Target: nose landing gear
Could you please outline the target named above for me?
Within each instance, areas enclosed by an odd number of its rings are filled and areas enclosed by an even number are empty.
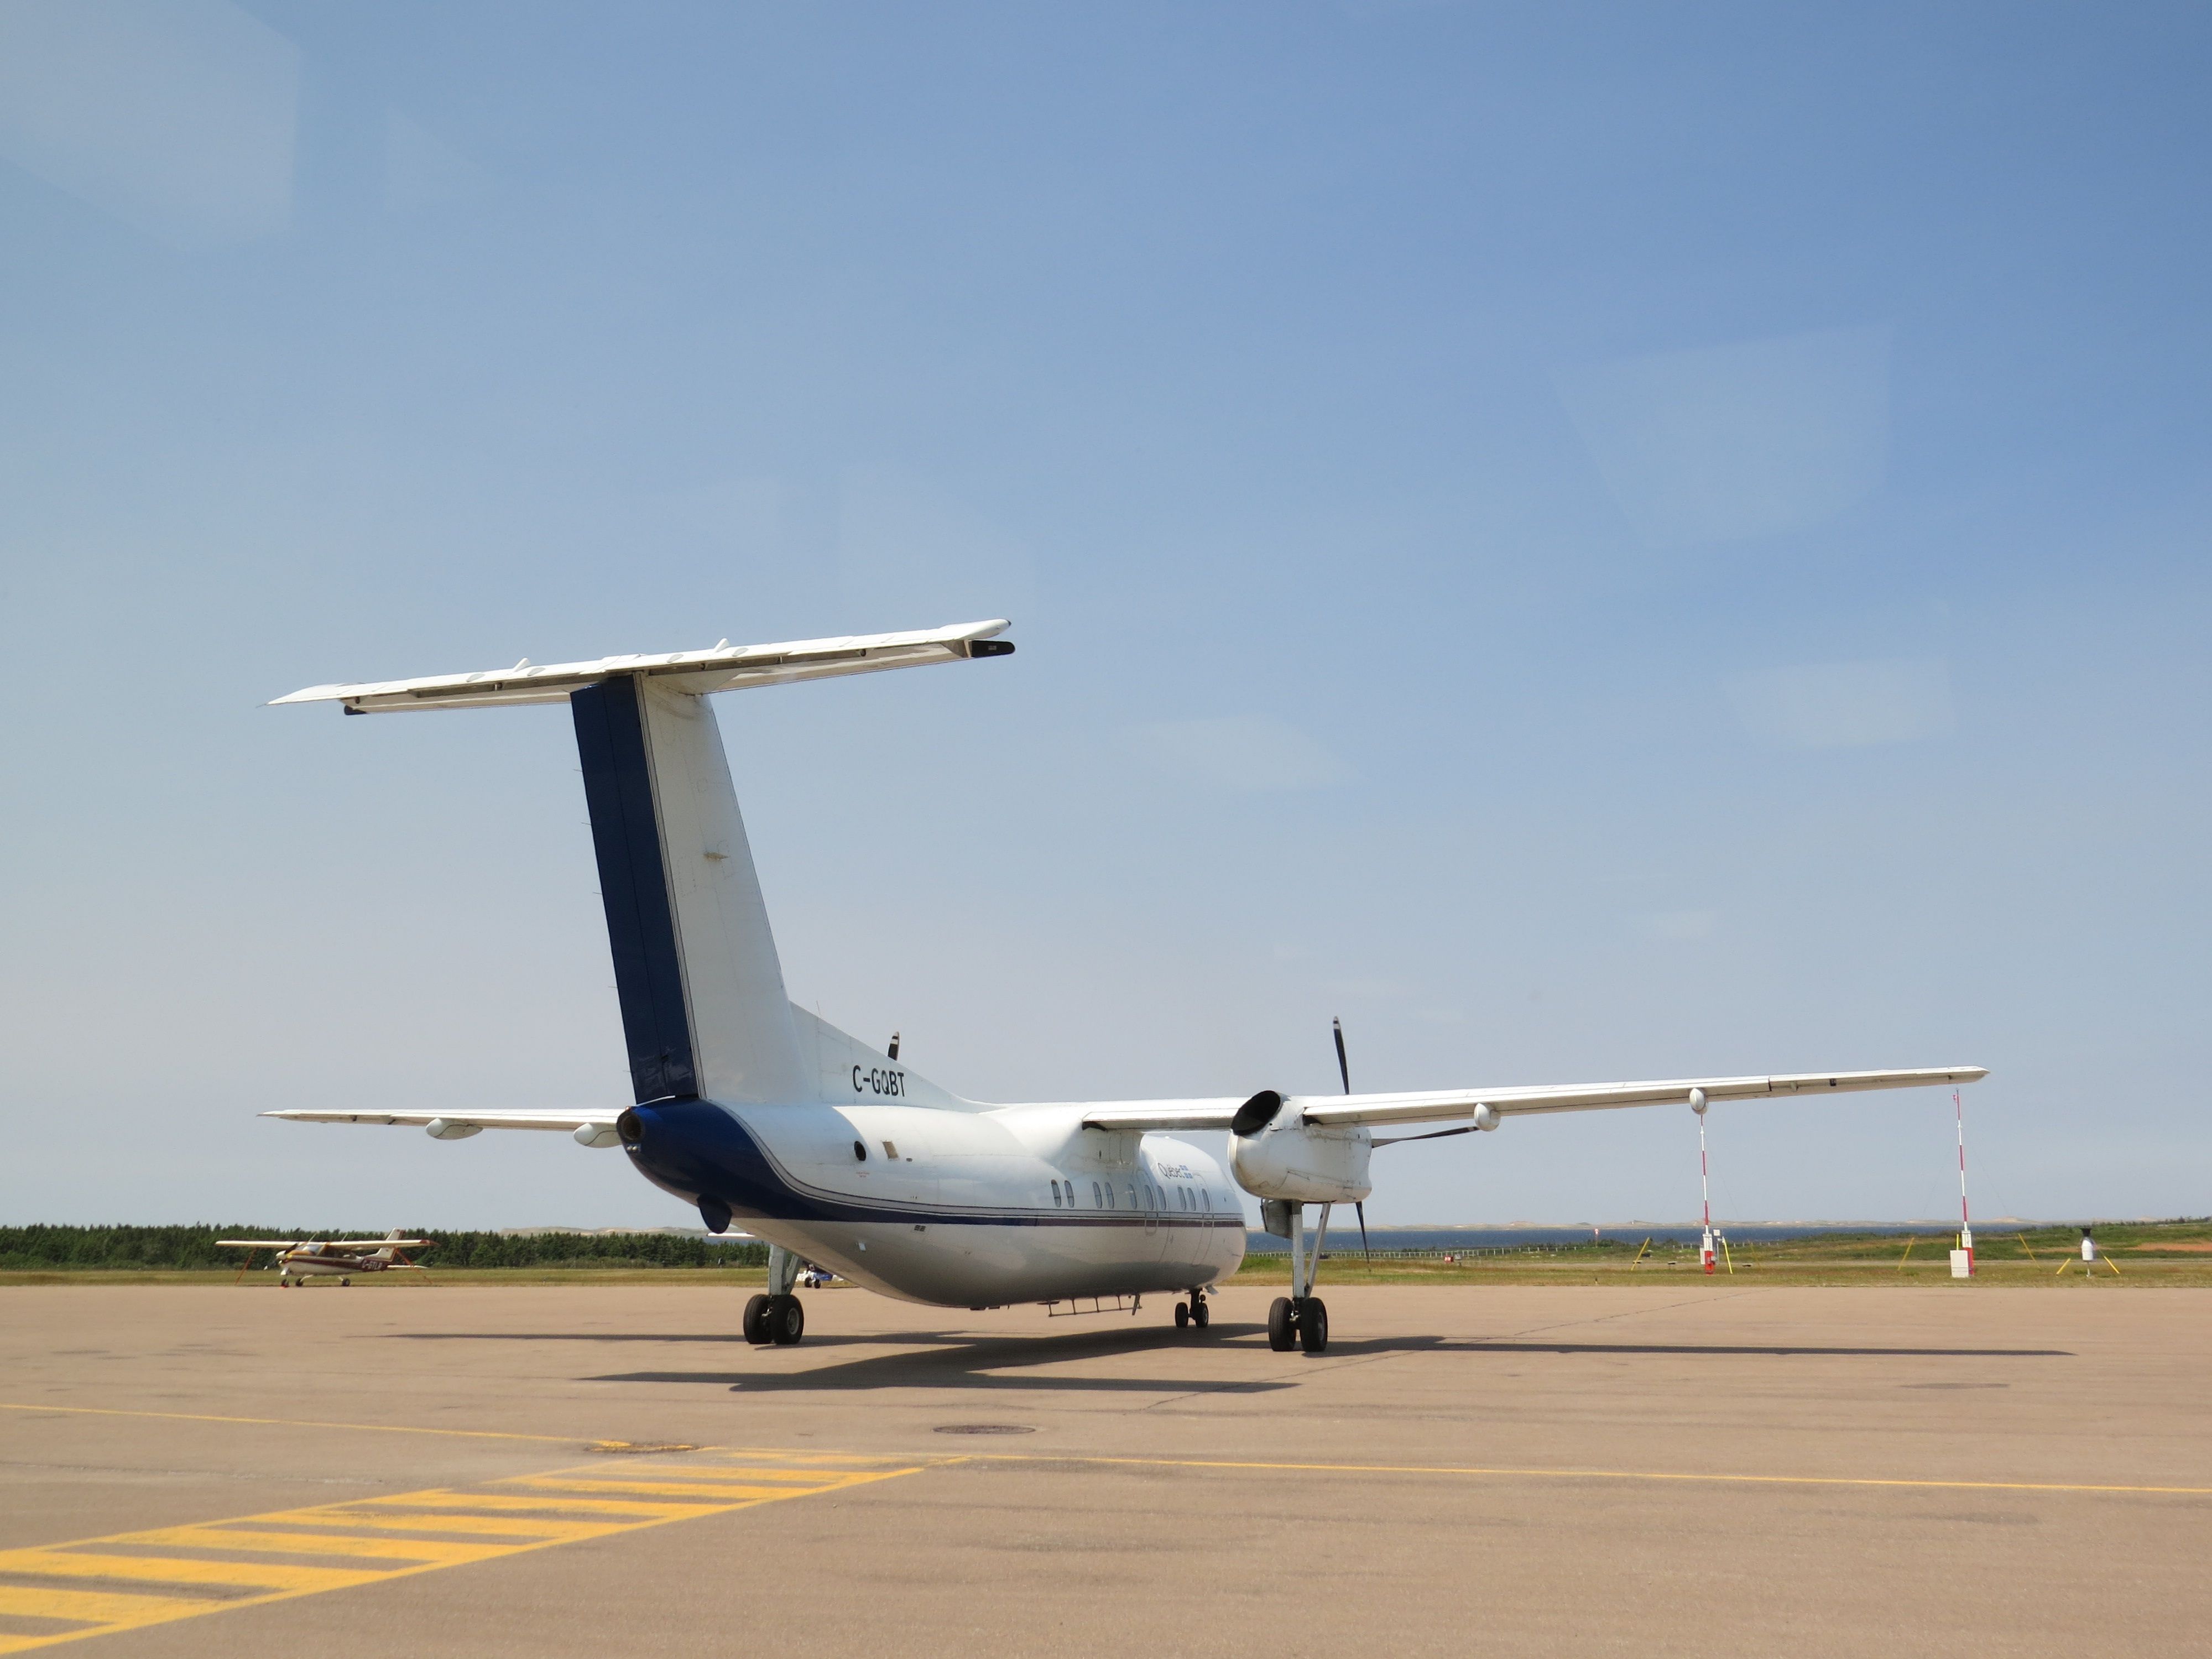
[[[1175,1309],[1175,1321],[1178,1329],[1194,1325],[1198,1329],[1205,1329],[1210,1325],[1210,1305],[1206,1301],[1202,1289],[1194,1289],[1189,1294],[1188,1301],[1177,1303]]]

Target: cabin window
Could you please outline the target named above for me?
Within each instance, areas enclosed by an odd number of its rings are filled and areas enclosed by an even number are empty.
[[[1203,1211],[1210,1212],[1212,1207],[1210,1188],[1200,1188],[1201,1203],[1200,1206]]]
[[[1127,1183],[1126,1188],[1127,1194],[1129,1197],[1132,1209],[1135,1210],[1140,1207],[1136,1183]]]
[[[1188,1189],[1178,1188],[1179,1206],[1186,1212],[1192,1208]]]
[[[899,1156],[894,1142],[887,1139],[882,1143],[886,1158],[892,1161],[896,1161]]]
[[[867,1156],[867,1152],[864,1142],[856,1139],[853,1143],[853,1151],[856,1162],[866,1162]]]
[[[1052,1200],[1055,1207],[1059,1207],[1060,1204],[1060,1193],[1059,1182],[1055,1179],[1049,1182],[1051,1190]]]
[[[1105,1207],[1101,1194],[1099,1183],[1095,1181],[1091,1182],[1093,1194],[1094,1208]]]
[[[1113,1188],[1109,1182],[1105,1187],[1106,1208],[1112,1209],[1115,1207],[1115,1200]]]

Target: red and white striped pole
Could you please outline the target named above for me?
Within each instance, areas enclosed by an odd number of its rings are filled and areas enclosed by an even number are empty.
[[[1705,1133],[1705,1115],[1709,1103],[1703,1090],[1692,1089],[1689,1094],[1689,1103],[1698,1117],[1703,1221],[1701,1265],[1705,1274],[1716,1273],[1715,1240],[1711,1215],[1709,1172]]]
[[[1964,1147],[1962,1092],[1954,1087],[1954,1112],[1956,1116],[1961,1206],[1961,1228],[1960,1247],[1966,1255],[1967,1273],[1971,1276],[1974,1271],[1973,1255],[1974,1247],[1968,1212],[1966,1158]]]

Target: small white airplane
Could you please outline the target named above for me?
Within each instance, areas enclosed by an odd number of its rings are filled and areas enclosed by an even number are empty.
[[[219,1240],[219,1247],[246,1249],[248,1253],[238,1272],[240,1279],[252,1266],[254,1255],[263,1249],[275,1250],[280,1272],[279,1288],[289,1288],[295,1279],[303,1282],[312,1277],[338,1277],[341,1285],[349,1285],[351,1276],[401,1268],[424,1271],[404,1254],[407,1249],[433,1247],[434,1240],[405,1237],[396,1229],[382,1239],[321,1241],[302,1240]]]
[[[1986,1073],[1971,1066],[1352,1095],[1300,1097],[1263,1088],[1243,1098],[987,1105],[955,1096],[885,1054],[790,1002],[709,694],[1012,653],[1003,619],[929,630],[696,651],[302,690],[276,702],[338,702],[348,714],[566,702],[576,732],[635,1097],[629,1107],[423,1112],[295,1109],[264,1114],[294,1121],[418,1125],[442,1141],[498,1128],[568,1132],[586,1147],[621,1147],[644,1177],[696,1208],[716,1233],[738,1218],[771,1246],[768,1290],[746,1305],[743,1334],[752,1343],[797,1343],[805,1316],[793,1287],[805,1261],[895,1298],[978,1310],[1023,1303],[1135,1305],[1143,1294],[1177,1294],[1176,1325],[1208,1325],[1207,1291],[1241,1264],[1247,1238],[1239,1189],[1261,1200],[1264,1225],[1291,1242],[1291,1293],[1270,1309],[1270,1346],[1319,1353],[1328,1346],[1328,1310],[1313,1290],[1333,1205],[1364,1205],[1375,1146],[1495,1128],[1516,1115],[1849,1092],[1973,1082]],[[1221,1129],[1231,1133],[1230,1170],[1178,1134]],[[1452,1127],[1376,1139],[1374,1130],[1428,1123]]]

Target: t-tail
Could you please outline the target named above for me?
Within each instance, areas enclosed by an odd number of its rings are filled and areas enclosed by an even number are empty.
[[[917,1103],[964,1105],[901,1066],[889,1085],[882,1053],[792,1006],[708,694],[721,691],[1008,654],[1015,647],[995,637],[1010,624],[1000,619],[932,630],[636,656],[390,682],[313,687],[276,702],[339,701],[347,714],[566,702],[571,709],[583,775],[635,1102],[702,1098],[735,1106],[852,1098],[866,1079]]]

